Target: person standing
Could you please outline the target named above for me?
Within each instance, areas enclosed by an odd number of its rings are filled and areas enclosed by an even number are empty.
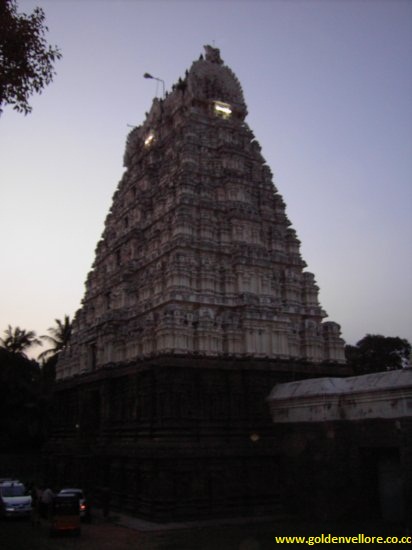
[[[101,501],[103,516],[103,517],[106,521],[109,515],[110,501],[110,491],[108,487],[103,487],[101,491]]]
[[[41,498],[43,514],[44,519],[49,519],[51,515],[51,509],[54,497],[54,493],[53,492],[50,488],[46,488],[42,493]]]

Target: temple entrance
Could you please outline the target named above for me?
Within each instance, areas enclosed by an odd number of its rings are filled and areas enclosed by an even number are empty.
[[[405,517],[403,487],[403,483],[400,458],[398,449],[389,449],[387,453],[382,453],[378,460],[377,470],[378,476],[378,486],[380,502],[380,508],[382,519],[387,522],[402,522]]]
[[[394,447],[387,448],[369,448],[361,449],[361,482],[363,497],[362,502],[366,516],[372,518],[377,518],[389,523],[400,523],[404,521],[405,517],[405,508],[402,473],[399,449]]]

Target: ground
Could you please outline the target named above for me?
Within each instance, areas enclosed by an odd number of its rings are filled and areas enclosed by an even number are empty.
[[[45,522],[34,527],[29,519],[0,520],[0,550],[187,550],[270,550],[281,547],[291,547],[302,546],[298,544],[277,543],[274,535],[296,535],[309,534],[315,536],[330,533],[336,535],[364,533],[366,535],[376,534],[376,526],[357,525],[349,528],[335,525],[311,526],[296,526],[293,521],[277,525],[276,520],[255,521],[237,520],[222,522],[218,524],[212,522],[159,526],[124,516],[113,514],[108,521],[104,521],[100,515],[95,515],[92,524],[82,524],[82,532],[80,536],[66,536],[50,537],[48,526]],[[396,535],[400,538],[407,533],[402,529],[390,528],[379,534],[386,535]],[[327,543],[309,545],[307,540],[303,547],[328,547]],[[333,544],[333,548],[348,548],[347,544]],[[410,546],[406,544],[399,548]]]
[[[34,528],[29,520],[9,520],[0,522],[0,549],[5,550],[110,550],[200,550],[263,550],[274,548],[272,527],[268,524],[265,528],[253,526],[246,527],[241,525],[192,527],[184,529],[162,529],[155,531],[142,531],[118,525],[112,522],[95,521],[91,524],[82,525],[82,532],[80,536],[66,536],[50,537],[46,523]]]

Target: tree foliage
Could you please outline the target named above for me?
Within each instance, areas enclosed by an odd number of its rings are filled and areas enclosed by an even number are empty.
[[[72,325],[69,316],[65,314],[64,320],[55,319],[56,326],[48,328],[49,335],[43,335],[40,337],[52,345],[51,347],[40,354],[38,359],[42,360],[49,359],[57,355],[64,350],[68,343],[70,338]]]
[[[1,390],[0,409],[0,452],[5,449],[9,450],[38,449],[47,441],[52,421],[52,399],[54,387],[56,366],[58,355],[66,346],[69,340],[71,331],[71,322],[69,316],[65,315],[64,320],[55,320],[56,326],[48,329],[49,335],[37,337],[35,331],[30,331],[9,325],[0,341],[0,386]],[[43,359],[41,366],[37,361],[27,358],[26,353],[31,346],[42,344],[41,339],[47,340],[52,347],[39,356]]]
[[[45,24],[45,14],[41,8],[36,7],[30,15],[18,13],[16,0],[0,0],[0,116],[5,105],[13,105],[13,109],[24,114],[30,113],[32,108],[29,104],[29,97],[34,93],[41,93],[44,87],[52,81],[55,74],[54,67],[54,62],[62,57],[59,48],[48,45],[45,36],[48,28]]]
[[[4,338],[0,338],[0,347],[2,347],[8,351],[15,354],[19,354],[25,357],[27,349],[35,345],[42,345],[41,340],[36,337],[36,333],[33,331],[29,331],[8,325],[8,328],[4,332]]]
[[[345,348],[346,357],[348,365],[352,367],[355,374],[364,374],[399,369],[407,366],[411,351],[411,346],[408,340],[397,337],[387,337],[380,335],[374,335],[368,334],[357,343],[356,346],[347,345]]]
[[[45,401],[42,397],[41,392],[42,385],[41,378],[42,374],[37,362],[29,359],[22,354],[13,352],[0,347],[0,385],[1,389],[0,410],[0,450],[32,449],[41,445],[46,440],[46,412]]]
[[[0,386],[1,390],[0,409],[0,449],[12,450],[33,449],[41,447],[48,437],[52,418],[51,414],[52,400],[55,378],[55,370],[58,354],[54,353],[49,354],[49,358],[40,366],[38,362],[26,356],[26,352],[31,346],[41,344],[34,331],[30,331],[9,325],[0,341]],[[70,319],[66,316],[65,320],[70,327]],[[60,323],[59,327],[64,328],[65,323]]]

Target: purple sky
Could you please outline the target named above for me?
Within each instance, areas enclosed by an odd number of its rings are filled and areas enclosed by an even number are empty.
[[[0,227],[2,239],[2,267],[0,271],[0,333],[10,324],[43,334],[56,318],[74,314],[83,298],[85,277],[90,269],[115,188],[123,172],[122,160],[128,126],[141,124],[156,92],[156,82],[141,78],[146,71],[164,79],[168,90],[203,51],[203,44],[215,44],[242,84],[249,111],[247,121],[262,147],[263,153],[273,172],[275,185],[286,201],[288,215],[302,243],[301,253],[320,285],[320,301],[332,320],[341,324],[345,341],[354,344],[368,332],[412,339],[412,2],[405,0],[264,1],[84,0],[19,0],[19,11],[31,12],[37,4],[45,9],[50,43],[60,46],[64,56],[56,65],[57,76],[43,94],[32,98],[33,113],[25,118],[7,107],[0,121]]]

